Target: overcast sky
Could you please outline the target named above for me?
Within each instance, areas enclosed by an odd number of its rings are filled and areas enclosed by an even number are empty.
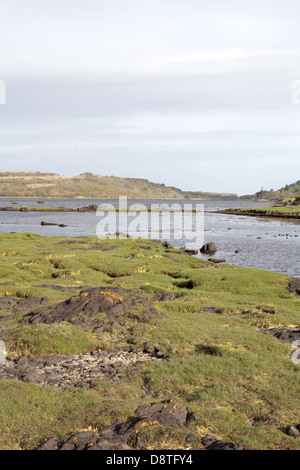
[[[0,148],[1,170],[20,171],[49,171],[67,175],[89,172],[105,175],[143,178],[188,190],[235,192],[241,195],[264,189],[278,188],[300,179],[299,163],[300,135],[300,106],[292,103],[293,82],[300,79],[300,35],[299,30],[300,2],[296,0],[24,0],[0,0],[0,79],[6,83],[6,105],[0,105]]]

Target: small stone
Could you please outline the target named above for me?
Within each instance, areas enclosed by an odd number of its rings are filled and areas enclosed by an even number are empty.
[[[204,447],[207,447],[216,442],[218,440],[215,437],[209,434],[205,436],[202,440],[203,441],[201,441]]]
[[[188,424],[193,423],[191,422],[199,421],[201,418],[197,413],[189,411],[188,413],[187,420],[186,420]]]
[[[206,244],[201,247],[200,252],[204,254],[213,255],[215,254],[217,250],[216,245],[212,242]]]
[[[25,356],[21,356],[17,358],[17,360],[16,358],[14,362],[19,365],[27,365],[28,363],[28,358]]]
[[[57,450],[58,447],[59,437],[55,435],[47,440],[36,448],[36,450]]]
[[[215,409],[216,407],[216,406],[213,402],[209,402],[204,405],[208,408]]]
[[[198,440],[197,436],[193,434],[189,434],[186,438],[186,442],[189,443],[194,443],[198,441]]]
[[[288,427],[286,433],[290,436],[294,437],[295,438],[299,438],[300,436],[300,431],[295,427],[291,425],[291,426]]]

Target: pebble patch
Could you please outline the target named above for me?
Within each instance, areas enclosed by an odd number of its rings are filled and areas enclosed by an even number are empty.
[[[14,359],[8,358],[5,365],[0,365],[0,378],[5,379],[16,379],[25,382],[30,382],[45,386],[57,387],[64,390],[72,387],[91,388],[96,380],[100,380],[106,377],[118,377],[122,371],[143,362],[158,360],[151,355],[141,352],[116,351],[112,352],[102,351],[95,351],[88,354],[71,356],[59,356],[51,355],[35,358],[30,358],[23,356]]]

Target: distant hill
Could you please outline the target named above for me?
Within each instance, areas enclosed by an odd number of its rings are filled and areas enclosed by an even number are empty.
[[[126,196],[132,199],[232,199],[238,199],[237,194],[210,193],[204,192],[186,192],[174,187],[170,187],[163,184],[149,182],[145,179],[95,175],[91,173],[86,173],[76,176],[62,176],[55,173],[27,172],[0,172],[0,197],[12,197],[19,198],[25,197],[42,198],[71,198],[112,199],[121,196]]]
[[[271,189],[270,191],[262,190],[252,195],[241,196],[241,200],[242,199],[263,200],[278,201],[295,198],[296,196],[300,196],[300,179],[298,181],[292,184],[284,186],[280,189],[276,190]]]

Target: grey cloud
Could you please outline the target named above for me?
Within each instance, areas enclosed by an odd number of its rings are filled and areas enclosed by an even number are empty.
[[[298,40],[299,2],[291,0],[212,1],[184,0],[125,0],[66,0],[56,1],[11,0],[2,7],[0,42],[1,79],[7,82],[7,104],[0,107],[0,156],[3,169],[56,171],[69,175],[91,170],[95,173],[142,177],[186,189],[253,192],[263,184],[275,187],[297,179],[300,108],[291,103],[292,82],[300,78]]]

